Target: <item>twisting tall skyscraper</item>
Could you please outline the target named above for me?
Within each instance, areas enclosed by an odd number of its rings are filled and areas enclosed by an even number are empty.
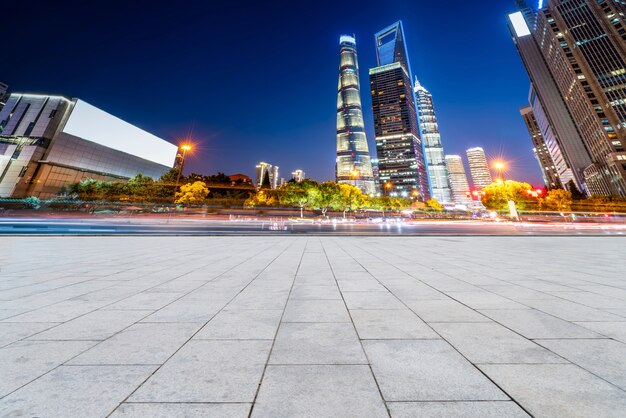
[[[351,184],[357,186],[366,193],[375,193],[375,189],[372,168],[364,126],[360,93],[360,84],[358,70],[358,64],[355,36],[342,35],[340,39],[341,54],[338,91],[337,110],[337,144],[336,179],[338,183]]]
[[[413,90],[411,84],[411,71],[405,43],[405,38],[401,22],[397,22],[375,35],[377,50],[378,67],[369,70],[379,170],[380,181],[391,194],[407,197],[418,197],[423,200],[429,200],[430,194],[418,124]]]
[[[421,137],[424,145],[424,156],[428,172],[431,194],[433,198],[442,203],[447,203],[452,202],[452,195],[448,172],[446,165],[439,127],[435,112],[432,95],[427,89],[422,86],[415,77],[414,89],[418,112]]]

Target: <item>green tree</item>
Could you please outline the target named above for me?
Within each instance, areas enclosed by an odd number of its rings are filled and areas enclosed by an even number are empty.
[[[572,197],[573,193],[562,189],[553,189],[548,192],[544,202],[547,208],[557,211],[562,212],[567,212],[571,211],[572,204],[573,202]]]
[[[354,211],[364,206],[367,202],[366,196],[362,192],[359,188],[349,184],[340,184],[340,195],[339,206],[343,213],[344,219],[346,216],[346,212],[350,211]]]
[[[209,193],[209,190],[204,182],[196,182],[189,184],[185,184],[180,187],[180,192],[176,193],[176,204],[187,205],[197,205],[203,203]]]
[[[303,209],[314,209],[316,200],[319,198],[320,188],[319,183],[311,180],[306,180],[299,183],[287,183],[280,188],[280,200],[281,204],[300,208],[300,214],[303,218]]]
[[[341,190],[339,185],[334,182],[325,182],[320,185],[314,186],[317,190],[310,191],[309,193],[312,194],[313,200],[313,208],[321,211],[323,216],[326,217],[327,210],[337,210],[341,209]]]
[[[502,182],[495,182],[490,185],[482,189],[483,193],[482,202],[485,207],[490,210],[508,210],[508,201],[514,201],[518,209],[524,210],[536,204],[536,201],[529,194],[532,189],[531,184],[510,180]]]
[[[440,212],[444,210],[444,206],[437,201],[437,200],[433,198],[424,202],[427,209],[428,210],[433,211]]]

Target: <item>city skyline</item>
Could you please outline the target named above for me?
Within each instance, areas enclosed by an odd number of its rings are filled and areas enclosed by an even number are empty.
[[[336,39],[342,33],[355,33],[360,42],[361,78],[367,77],[367,69],[375,65],[373,33],[390,22],[403,19],[409,40],[409,54],[416,64],[415,73],[437,98],[438,114],[447,152],[461,154],[469,147],[481,146],[490,154],[512,159],[511,176],[536,184],[541,182],[541,174],[534,159],[523,121],[519,120],[518,106],[527,94],[527,78],[511,45],[504,16],[514,9],[513,4],[503,4],[480,14],[463,5],[458,8],[476,18],[476,41],[488,42],[499,54],[488,55],[477,46],[452,54],[440,38],[443,32],[430,21],[437,15],[435,6],[394,1],[382,12],[374,14],[375,3],[363,2],[349,20],[331,17],[327,25],[320,27],[314,23],[324,20],[333,5],[322,2],[311,6],[311,23],[292,22],[281,13],[267,22],[284,21],[286,28],[299,27],[287,39],[272,29],[255,38],[259,24],[253,22],[253,17],[244,14],[243,21],[251,28],[238,35],[238,48],[253,53],[244,61],[239,58],[231,67],[195,58],[199,43],[190,39],[192,34],[204,39],[213,33],[204,23],[211,19],[202,5],[194,5],[188,10],[174,10],[172,18],[178,22],[190,19],[188,29],[170,29],[159,38],[174,63],[184,64],[182,69],[174,69],[155,56],[156,45],[142,37],[142,51],[137,50],[137,40],[122,27],[108,39],[95,39],[102,51],[99,56],[82,49],[80,39],[68,39],[68,47],[76,57],[63,72],[54,67],[66,52],[60,50],[43,72],[30,68],[20,72],[9,68],[0,75],[0,79],[11,86],[11,91],[42,91],[82,97],[108,111],[124,116],[127,120],[172,142],[181,142],[190,135],[197,145],[188,157],[187,172],[244,172],[252,176],[257,161],[270,160],[290,171],[301,166],[312,179],[327,180],[334,178],[332,138],[335,134],[335,117],[331,114],[336,78]],[[256,89],[255,94],[247,94],[246,120],[236,112],[232,96],[238,96],[240,82],[248,88]],[[370,98],[363,94],[364,120],[370,151],[373,157],[373,125]],[[19,43],[33,48],[34,62],[51,58],[46,51],[38,50],[35,42],[39,29],[34,29]],[[143,37],[149,38],[160,7],[154,6],[138,24]],[[212,41],[201,46],[212,57],[220,56],[226,47]],[[298,96],[306,97],[307,104],[296,114],[288,103]],[[81,24],[74,30],[86,40],[93,40],[94,31]],[[223,4],[215,10],[215,16],[230,16],[235,10]],[[279,70],[286,61],[303,63],[290,73]],[[25,52],[11,43],[8,55],[18,58]],[[492,124],[486,136],[468,126]],[[27,11],[16,5],[10,5],[9,12],[23,17]],[[46,19],[40,10],[27,17],[34,23]],[[133,4],[126,19],[139,19],[139,9]],[[180,92],[184,93],[182,105],[172,106],[172,100]],[[58,18],[69,20],[81,13],[80,8]],[[290,88],[280,93],[277,78],[283,79]],[[124,66],[141,79],[119,74]],[[244,63],[250,66],[244,78],[238,69]],[[268,47],[265,56],[258,53],[259,42]],[[213,83],[217,76],[226,77],[227,82]],[[186,45],[180,49],[166,47],[175,43]],[[264,64],[275,61],[270,73]],[[130,43],[121,42],[130,36]],[[479,87],[484,93],[476,96]]]

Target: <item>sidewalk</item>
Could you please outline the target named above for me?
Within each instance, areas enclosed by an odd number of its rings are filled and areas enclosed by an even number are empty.
[[[264,237],[145,237],[1,238],[0,252],[0,416],[79,417],[300,417],[525,417],[622,417],[626,407],[626,266],[623,239],[616,237]]]

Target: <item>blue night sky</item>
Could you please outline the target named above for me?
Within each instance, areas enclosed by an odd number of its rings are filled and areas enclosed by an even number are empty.
[[[334,177],[336,100],[339,54],[338,40],[341,33],[356,33],[361,76],[363,106],[371,153],[375,155],[368,74],[368,68],[376,66],[373,34],[399,19],[403,20],[413,72],[434,95],[446,154],[462,154],[469,147],[482,146],[490,157],[502,156],[510,165],[508,176],[541,184],[541,174],[532,154],[532,145],[518,109],[527,103],[528,79],[506,28],[506,14],[514,10],[513,0],[493,0],[482,4],[459,0],[444,2],[419,0],[351,1],[192,1],[170,2],[138,1],[76,2],[39,2],[11,2],[2,7],[6,19],[3,33],[9,34],[2,46],[0,80],[8,83],[13,91],[43,92],[78,97],[176,144],[191,135],[197,148],[188,161],[187,170],[207,174],[218,172],[252,174],[257,161],[267,161],[281,166],[281,176],[289,178],[292,170],[302,167],[309,177],[324,181]]]

